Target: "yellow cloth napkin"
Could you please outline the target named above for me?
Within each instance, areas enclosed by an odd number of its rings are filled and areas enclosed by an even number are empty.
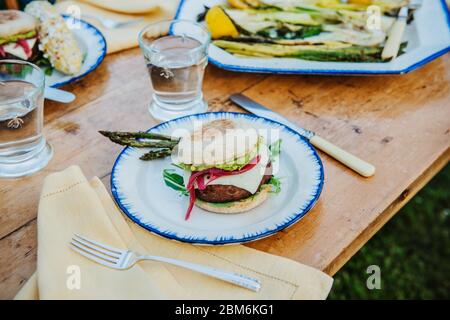
[[[126,0],[126,4],[124,5],[125,0],[78,0],[80,1],[91,4],[98,7],[108,10],[128,14],[144,14],[153,11],[163,0]]]
[[[240,245],[220,247],[197,246],[175,242],[153,235],[126,219],[117,208],[100,180],[96,177],[89,181],[85,178],[79,167],[73,166],[63,171],[49,175],[45,180],[39,206],[38,219],[38,251],[37,270],[17,295],[15,299],[323,299],[327,297],[333,282],[332,278],[318,270],[287,259],[269,254]],[[248,275],[259,279],[262,283],[261,291],[257,293],[184,269],[156,262],[141,262],[129,270],[121,271],[104,267],[85,258],[70,250],[68,244],[75,233],[121,248],[128,248],[139,252],[175,258]],[[79,275],[79,289],[74,283],[74,275]]]
[[[136,5],[124,6],[122,3],[122,8],[130,8],[131,11],[139,11],[141,14],[125,14],[126,10],[122,10],[122,13],[115,11],[110,11],[115,7],[105,5],[109,2],[96,0],[72,1],[59,1],[55,6],[59,13],[63,14],[72,13],[79,10],[81,14],[80,18],[92,24],[100,30],[105,37],[107,44],[107,54],[138,46],[138,34],[147,24],[162,20],[169,20],[174,17],[176,8],[179,0],[155,0],[147,1],[146,7],[137,8]],[[139,18],[144,18],[141,22],[124,27],[112,29],[108,29],[104,27],[95,19],[88,17],[93,16],[100,18],[111,19],[115,21],[128,21]]]

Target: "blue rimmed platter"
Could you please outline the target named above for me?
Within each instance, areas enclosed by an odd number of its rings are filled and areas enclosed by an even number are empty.
[[[54,70],[50,76],[46,76],[46,85],[52,87],[59,87],[76,81],[82,78],[97,68],[101,63],[106,55],[107,49],[106,40],[100,31],[92,25],[82,20],[79,20],[72,17],[64,16],[64,18],[71,26],[75,27],[71,29],[76,39],[79,44],[84,55],[84,61],[80,73],[76,75],[66,75]]]
[[[292,58],[264,58],[244,57],[231,54],[213,45],[210,46],[209,55],[209,61],[220,68],[233,71],[266,73],[287,74],[312,74],[335,75],[371,75],[394,74],[403,74],[414,70],[450,51],[450,14],[445,0],[423,0],[422,6],[415,13],[413,22],[406,27],[404,40],[408,42],[405,53],[390,62],[378,63],[325,62],[303,60]],[[196,20],[198,15],[205,10],[205,4],[209,7],[218,4],[225,4],[227,0],[181,0],[176,15],[176,19]]]
[[[207,122],[217,119],[230,119],[245,126],[263,130],[275,130],[268,137],[268,144],[276,137],[282,139],[282,144],[276,175],[281,180],[281,192],[271,195],[264,203],[248,212],[237,214],[221,214],[211,213],[194,206],[189,221],[184,219],[189,198],[165,186],[163,178],[163,169],[173,168],[170,157],[151,161],[143,161],[138,159],[146,150],[128,147],[121,152],[114,164],[111,176],[111,188],[114,199],[124,214],[136,223],[151,232],[169,239],[196,244],[213,245],[236,244],[255,240],[269,236],[286,228],[298,221],[309,212],[319,198],[324,182],[324,173],[322,163],[317,153],[307,140],[291,129],[274,121],[248,114],[225,112],[212,112],[188,116],[168,121],[150,129],[150,131],[171,135],[176,130],[184,129],[192,130],[198,122]]]

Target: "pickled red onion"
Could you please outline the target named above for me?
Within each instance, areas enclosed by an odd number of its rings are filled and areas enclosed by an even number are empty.
[[[239,170],[231,171],[215,168],[211,168],[196,172],[192,173],[190,177],[187,185],[187,189],[189,192],[190,199],[189,200],[189,206],[185,216],[185,220],[189,219],[194,204],[196,199],[195,190],[195,182],[197,182],[197,185],[200,190],[204,190],[209,183],[215,180],[220,177],[224,176],[240,174],[250,170],[256,166],[259,162],[261,157],[258,155],[247,164]],[[209,174],[210,177],[207,183],[205,183],[204,177]]]
[[[24,39],[19,39],[17,42],[16,47],[21,46],[24,50],[25,53],[28,58],[31,56],[31,50],[29,46],[27,41]]]

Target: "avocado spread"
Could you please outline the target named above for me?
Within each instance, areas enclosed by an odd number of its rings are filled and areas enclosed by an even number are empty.
[[[32,38],[36,36],[36,32],[35,30],[31,30],[31,31],[24,33],[17,34],[9,36],[10,37],[2,38],[0,36],[0,45],[17,42],[19,40],[23,39],[27,39]]]

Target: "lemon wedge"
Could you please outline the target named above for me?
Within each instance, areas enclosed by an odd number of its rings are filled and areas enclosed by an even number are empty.
[[[205,19],[208,28],[211,33],[212,38],[215,39],[223,37],[228,36],[234,37],[239,35],[239,33],[235,26],[231,20],[223,10],[220,6],[213,6],[207,13]]]

